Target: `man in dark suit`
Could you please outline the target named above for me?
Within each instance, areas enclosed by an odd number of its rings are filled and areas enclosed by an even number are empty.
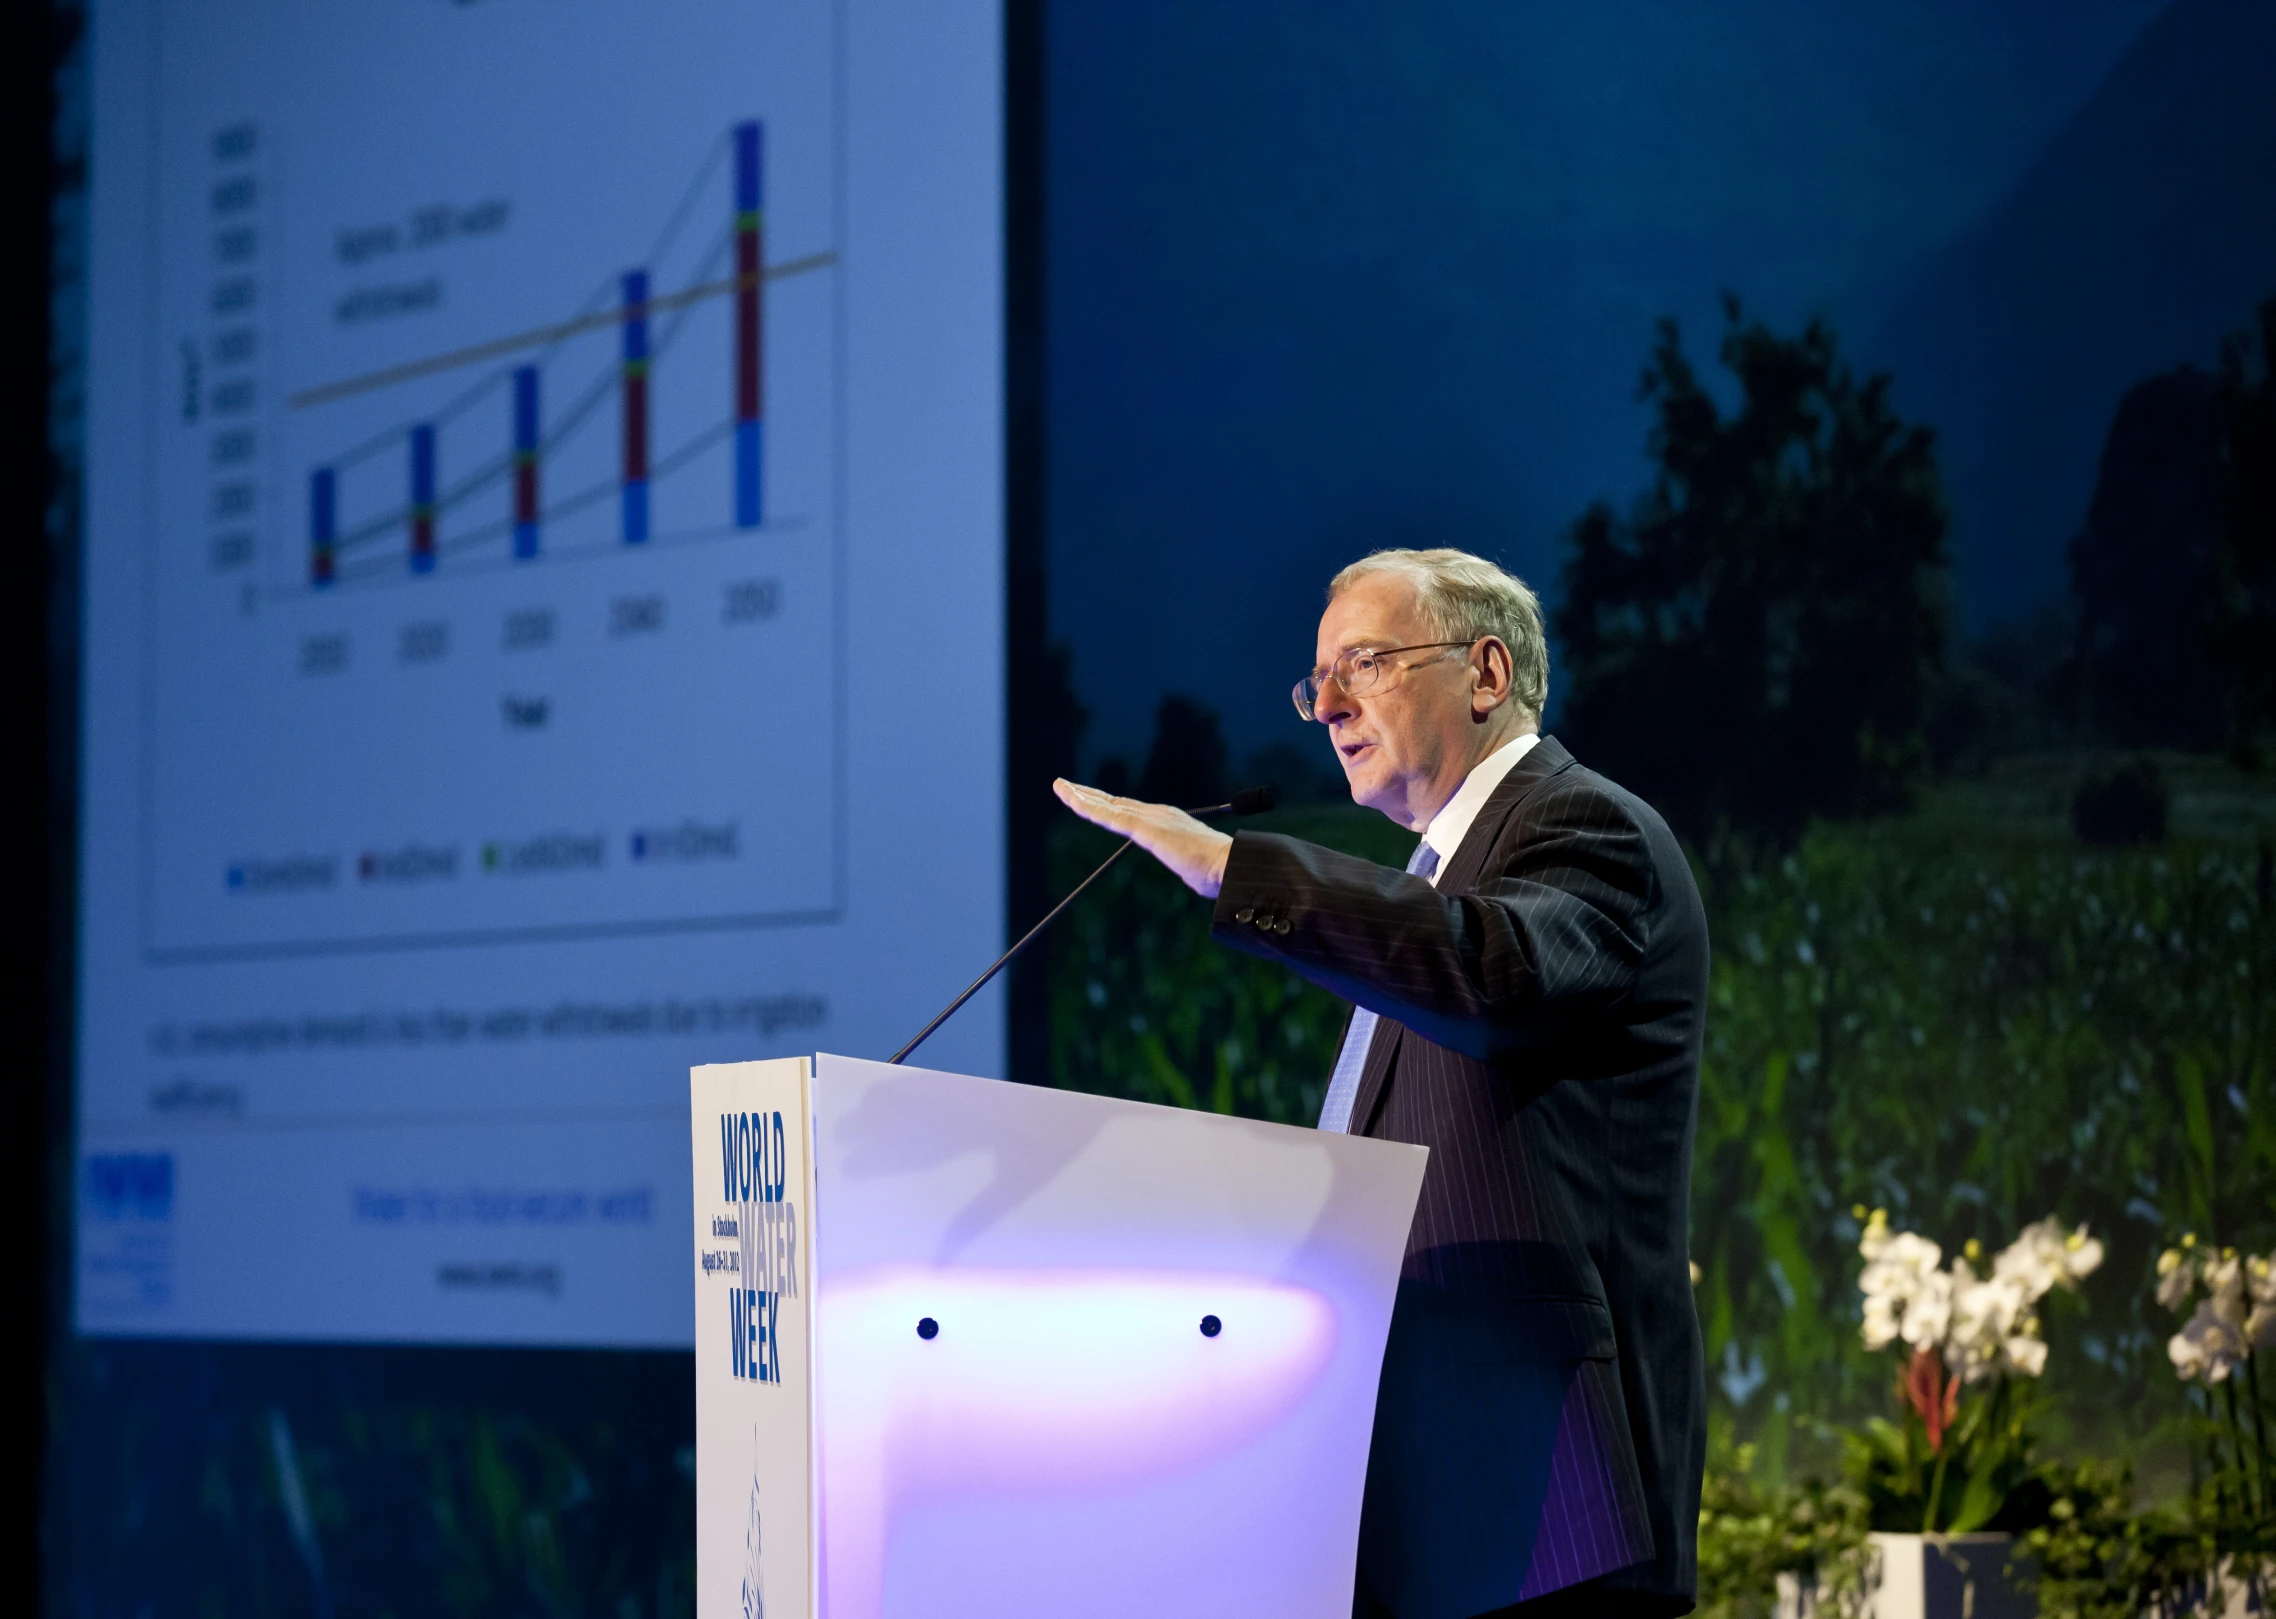
[[[1689,1280],[1686,1206],[1709,955],[1703,911],[1684,855],[1658,814],[1539,734],[1548,660],[1537,600],[1523,584],[1482,558],[1436,550],[1379,552],[1336,576],[1319,630],[1315,671],[1295,688],[1298,712],[1327,729],[1355,798],[1424,835],[1404,874],[1275,833],[1226,836],[1176,810],[1058,784],[1070,808],[1140,843],[1215,905],[1214,936],[1293,970],[1355,1003],[1320,1124],[1430,1148],[1386,1353],[1364,1501],[1355,1614],[1440,1619],[1486,1614],[1681,1615],[1694,1605],[1696,1524],[1705,1441],[1703,1360]]]

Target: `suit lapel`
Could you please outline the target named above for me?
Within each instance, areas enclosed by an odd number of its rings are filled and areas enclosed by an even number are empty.
[[[1488,799],[1447,864],[1438,885],[1441,892],[1452,894],[1467,893],[1474,887],[1511,813],[1541,784],[1575,765],[1572,755],[1552,736],[1544,736],[1513,766]]]
[[[1471,892],[1511,813],[1541,784],[1575,765],[1572,755],[1553,736],[1544,735],[1511,769],[1489,797],[1440,876],[1439,891],[1451,895]],[[1393,1020],[1382,1019],[1374,1033],[1349,1125],[1352,1134],[1369,1134],[1387,1092],[1403,1037],[1409,1032]]]

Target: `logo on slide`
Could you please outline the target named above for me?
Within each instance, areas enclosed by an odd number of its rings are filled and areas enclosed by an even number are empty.
[[[173,1302],[174,1259],[173,1236],[177,1183],[175,1158],[168,1152],[103,1152],[87,1154],[82,1166],[82,1220],[79,1233],[80,1300],[85,1309],[95,1315],[143,1314],[167,1309]]]

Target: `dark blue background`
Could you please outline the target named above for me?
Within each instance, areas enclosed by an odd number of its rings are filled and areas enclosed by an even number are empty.
[[[1324,579],[1344,561],[1378,544],[1450,543],[1482,551],[1553,588],[1562,531],[1593,497],[1625,503],[1643,482],[1645,417],[1633,394],[1658,316],[1678,316],[1695,360],[1711,364],[1724,289],[1785,330],[1822,311],[1860,365],[1894,372],[1899,409],[1938,428],[1952,500],[1963,622],[1973,628],[2024,615],[2064,592],[2063,547],[2084,512],[2104,431],[2126,386],[2188,359],[2204,365],[2276,284],[2276,8],[2257,0],[1883,0],[1827,7],[1798,0],[1601,0],[1588,4],[1168,3],[1052,6],[1048,14],[1046,241],[1050,607],[1092,719],[1084,753],[1142,756],[1157,698],[1184,689],[1220,710],[1235,752],[1301,736],[1284,691],[1307,664]]]

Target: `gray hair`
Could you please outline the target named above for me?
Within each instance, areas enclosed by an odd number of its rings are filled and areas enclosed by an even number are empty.
[[[1501,639],[1509,649],[1513,667],[1513,698],[1537,722],[1546,706],[1548,682],[1548,651],[1538,596],[1523,581],[1488,560],[1451,548],[1379,550],[1341,570],[1328,584],[1330,601],[1363,578],[1388,572],[1407,578],[1415,587],[1421,611],[1435,634],[1448,641],[1475,641],[1489,635]]]

